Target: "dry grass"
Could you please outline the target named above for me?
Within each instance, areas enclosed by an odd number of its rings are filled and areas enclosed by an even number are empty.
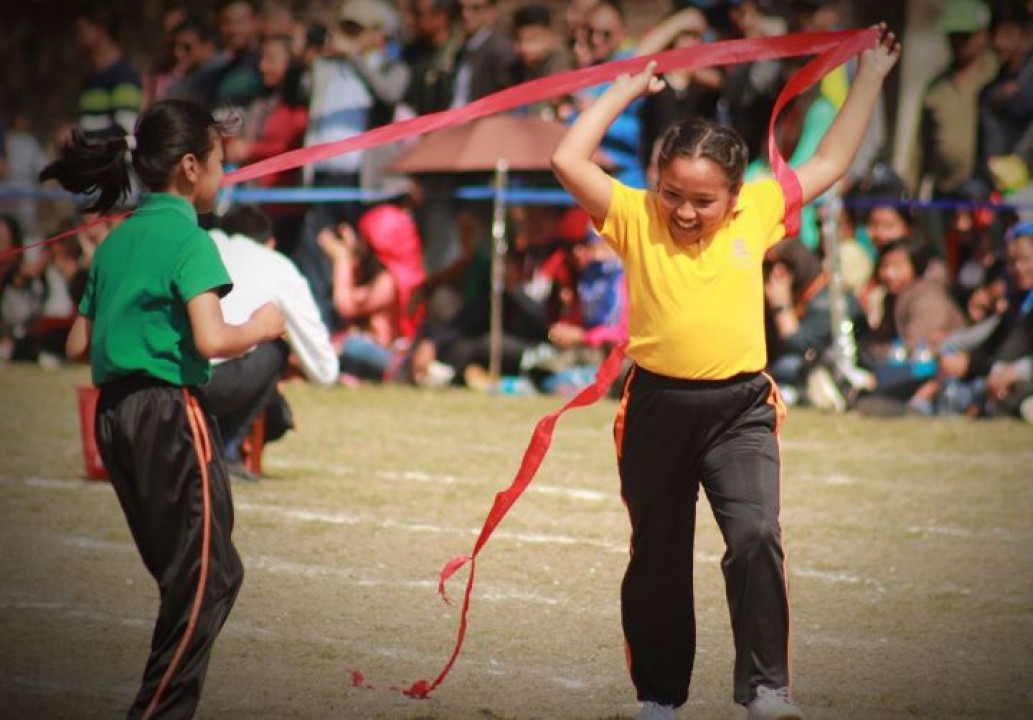
[[[615,406],[609,401],[565,415],[537,481],[501,526],[480,559],[467,645],[448,681],[427,701],[414,701],[391,691],[351,688],[348,670],[361,668],[372,682],[400,685],[435,676],[451,650],[458,614],[435,597],[436,573],[448,558],[469,552],[496,491],[508,485],[537,418],[558,406],[555,398],[493,398],[460,391],[427,394],[406,388],[317,389],[293,383],[288,390],[301,430],[266,450],[268,479],[235,486],[236,541],[247,566],[245,586],[215,651],[200,713],[203,718],[622,718],[635,714],[634,698],[624,667],[617,592],[626,554],[627,520],[617,494],[610,429]],[[784,525],[792,569],[795,695],[813,718],[1016,718],[1033,716],[1033,528],[1033,431],[1015,421],[877,420],[796,410],[784,429]],[[109,486],[83,481],[73,387],[87,376],[81,367],[53,372],[10,366],[0,368],[1,437],[0,522],[0,694],[4,718],[114,718],[123,715],[143,665],[156,603],[155,589],[138,559]],[[708,516],[701,520],[697,553],[699,644],[693,688],[683,718],[741,718],[744,712],[730,703],[731,644],[719,568],[720,540]],[[459,597],[465,573],[449,587]]]

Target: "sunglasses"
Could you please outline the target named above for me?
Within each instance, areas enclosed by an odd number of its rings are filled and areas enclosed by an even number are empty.
[[[340,28],[343,34],[350,36],[357,36],[362,34],[367,29],[355,21],[349,20],[341,21]]]

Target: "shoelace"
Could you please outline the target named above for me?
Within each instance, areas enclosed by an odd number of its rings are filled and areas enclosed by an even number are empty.
[[[780,699],[787,703],[791,703],[788,687],[772,688],[764,686],[757,687],[757,696],[760,697],[768,696]]]

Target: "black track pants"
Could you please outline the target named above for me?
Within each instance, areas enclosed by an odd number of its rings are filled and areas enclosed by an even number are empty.
[[[622,493],[631,521],[631,556],[622,585],[622,617],[631,675],[640,700],[681,706],[687,699],[696,645],[693,585],[693,558],[696,508],[700,484],[704,488],[726,545],[722,564],[735,644],[734,701],[744,704],[750,701],[757,685],[787,686],[789,681],[789,606],[779,520],[780,464],[777,430],[785,411],[773,382],[761,373],[716,382],[669,379],[634,366],[626,381],[615,429]]]
[[[128,717],[191,718],[198,704],[213,643],[232,606],[243,580],[243,567],[231,540],[233,513],[229,485],[214,422],[202,408],[195,391],[136,377],[102,386],[96,417],[96,439],[105,465],[144,564],[159,585],[160,607],[139,692]]]

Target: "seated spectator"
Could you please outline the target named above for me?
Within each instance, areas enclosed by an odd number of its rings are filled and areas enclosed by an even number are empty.
[[[563,212],[561,208],[546,206],[529,206],[524,213],[521,226],[505,257],[500,354],[500,371],[502,375],[520,376],[536,363],[536,350],[548,340],[549,329],[560,319],[568,316],[575,291],[573,274],[568,261],[568,242],[559,232]],[[492,380],[489,374],[491,362],[490,309],[492,305],[489,282],[479,282],[480,295],[468,297],[452,319],[421,339],[414,353],[414,376],[435,361],[443,362],[454,370],[454,383],[487,390]]]
[[[918,389],[936,374],[936,353],[945,336],[964,327],[965,319],[949,294],[946,286],[937,279],[923,276],[928,250],[908,240],[897,240],[883,245],[877,272],[886,289],[881,323],[861,339],[861,362],[875,373],[877,384],[873,392],[858,399],[858,410],[873,414],[897,414],[906,410],[906,403]]]
[[[291,48],[293,39],[287,35],[266,36],[262,41],[259,67],[263,84],[263,94],[251,102],[245,115],[241,134],[228,140],[225,145],[225,157],[228,162],[245,165],[269,158],[302,146],[308,123],[308,101],[301,89],[302,66],[293,57]],[[304,216],[305,206],[297,203],[263,204],[262,209],[271,216],[278,250],[289,256],[293,253]],[[301,171],[296,169],[280,172],[257,179],[253,183],[259,187],[294,187],[301,183]]]
[[[339,346],[341,371],[359,379],[380,381],[389,377],[411,344],[422,316],[422,308],[413,306],[410,300],[425,278],[420,238],[413,217],[399,206],[383,204],[365,212],[360,219],[356,230],[346,223],[339,226],[337,232],[327,229],[319,234],[319,244],[330,260],[333,271],[333,308],[346,326]]]
[[[831,302],[827,276],[822,267],[821,259],[797,238],[789,238],[771,249],[766,263],[768,270],[764,285],[769,334],[768,342],[769,372],[778,384],[787,403],[794,404],[805,398],[808,371],[825,356],[826,350],[832,345]],[[857,315],[856,303],[848,295],[848,313]]]
[[[286,329],[286,342],[279,340],[262,343],[238,358],[213,362],[212,378],[204,388],[210,410],[217,418],[232,476],[252,481],[256,477],[243,467],[243,444],[259,414],[265,417],[265,441],[270,442],[283,436],[293,425],[292,412],[277,388],[292,357],[305,378],[316,384],[326,386],[334,384],[338,377],[338,360],[307,283],[291,261],[273,248],[272,225],[267,215],[255,206],[236,206],[226,213],[210,233],[233,283],[233,289],[220,302],[225,319],[230,323],[240,322],[266,303],[274,303],[283,315]]]
[[[1008,269],[1013,285],[1012,296],[1008,313],[1009,333],[991,359],[986,379],[987,414],[1018,416],[1033,424],[1033,223],[1025,223],[1016,227],[1010,232],[1007,247]]]
[[[23,263],[27,262],[22,254],[4,255],[24,246],[21,226],[12,215],[2,215],[0,219],[0,360],[30,360],[31,329],[39,314],[43,301],[44,290],[38,278],[23,271]]]
[[[593,381],[599,366],[613,347],[627,341],[628,333],[628,305],[623,266],[616,252],[593,230],[581,241],[574,243],[569,250],[576,274],[576,304],[573,312],[553,323],[549,329],[548,337],[550,352],[543,353],[542,348],[524,359],[524,365],[534,364],[527,371],[543,392],[568,396],[575,394]]]

